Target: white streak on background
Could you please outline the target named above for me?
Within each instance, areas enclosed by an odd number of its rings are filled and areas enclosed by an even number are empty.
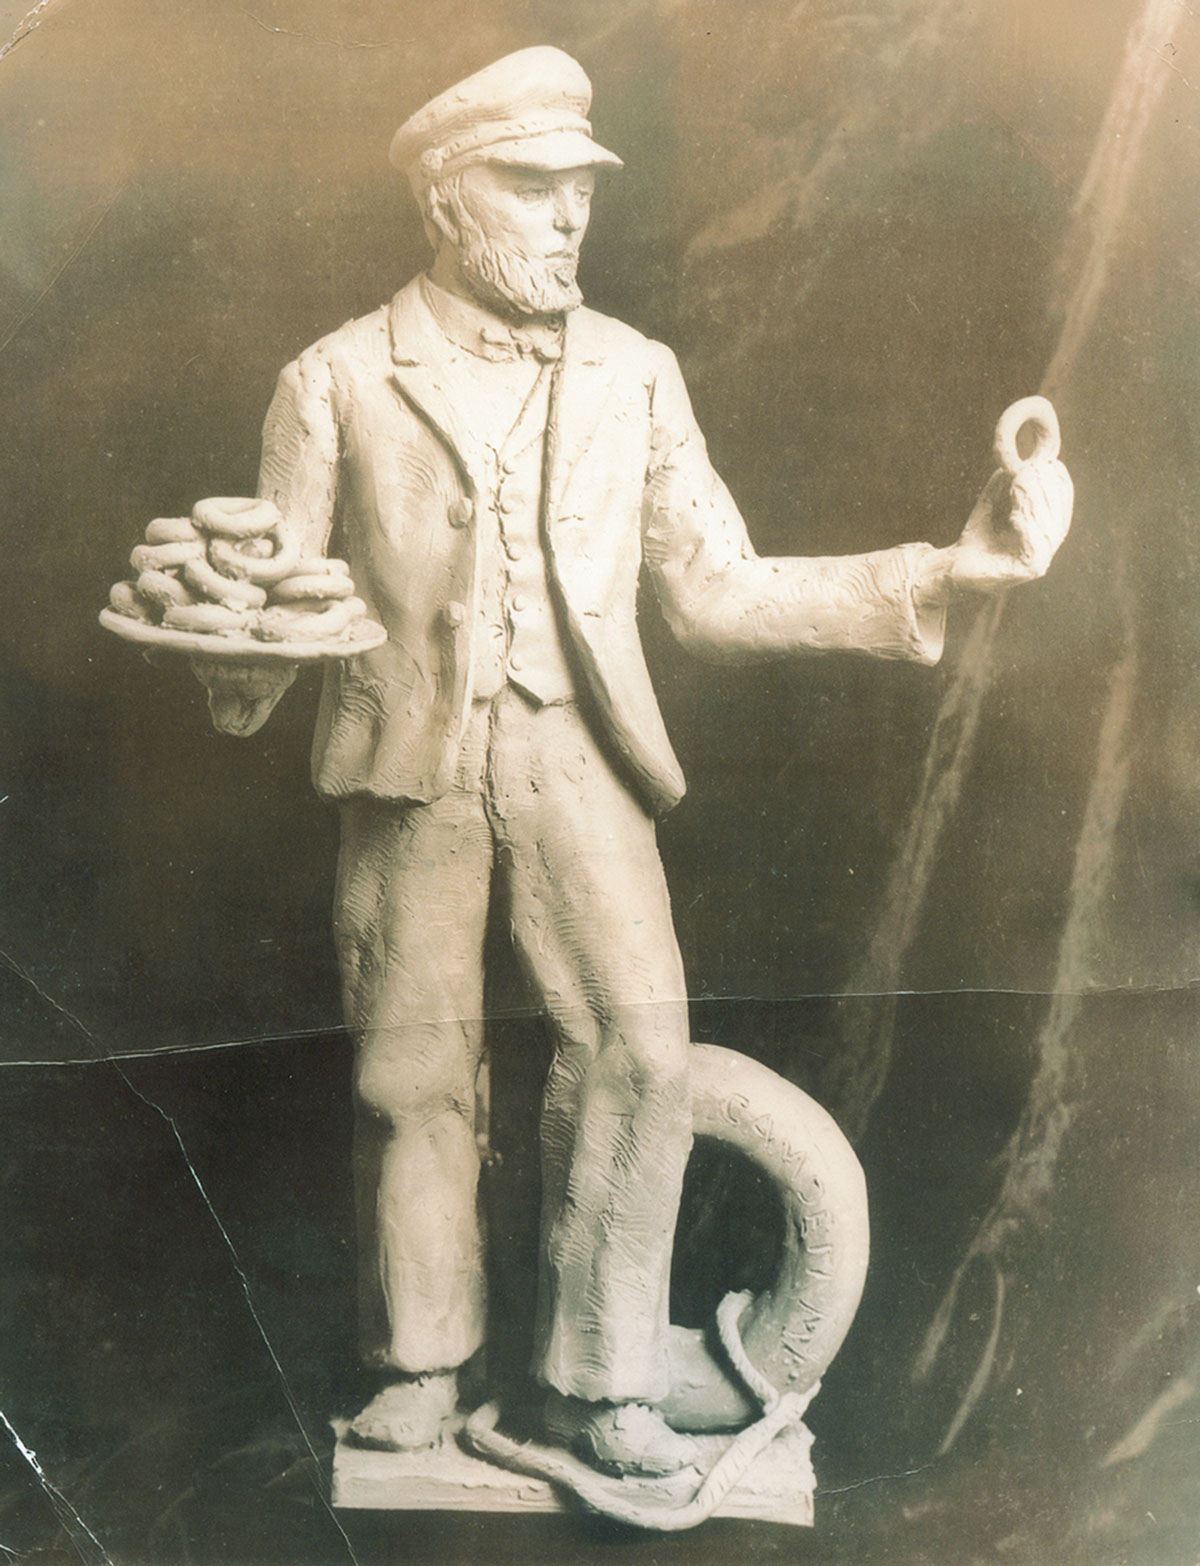
[[[1074,1117],[1075,1055],[1072,1044],[1090,974],[1091,954],[1108,897],[1117,832],[1124,809],[1130,770],[1129,737],[1138,677],[1138,645],[1126,569],[1126,535],[1114,529],[1108,560],[1121,631],[1120,650],[1109,677],[1108,693],[1097,740],[1095,766],[1075,850],[1067,916],[1059,943],[1053,996],[1037,1040],[1035,1073],[1020,1121],[1005,1151],[1002,1188],[956,1269],[930,1325],[913,1368],[914,1381],[929,1375],[947,1338],[964,1278],[977,1259],[988,1258],[996,1270],[997,1284],[987,1350],[951,1420],[939,1451],[949,1451],[990,1381],[1003,1315],[1006,1253],[1051,1193],[1060,1149]],[[1055,391],[1067,381],[1098,314],[1127,208],[1132,178],[1151,118],[1167,80],[1170,63],[1165,53],[1182,18],[1176,0],[1149,0],[1129,34],[1118,79],[1074,208],[1074,224],[1065,255],[1082,248],[1083,261],[1068,297],[1059,343],[1043,381],[1043,390]],[[959,763],[964,770],[971,757],[965,748]],[[944,823],[938,820],[931,828],[934,841]],[[981,694],[986,681],[986,669],[979,670]],[[898,970],[902,952],[891,954]],[[916,923],[905,930],[911,941]]]
[[[1023,1220],[1037,1213],[1052,1189],[1059,1152],[1074,1117],[1072,1035],[1083,1004],[1082,994],[1067,988],[1087,976],[1095,929],[1107,898],[1116,832],[1124,806],[1130,763],[1127,739],[1137,677],[1137,651],[1129,615],[1126,609],[1124,649],[1110,676],[1108,697],[1097,747],[1097,761],[1077,845],[1070,891],[1069,912],[1061,939],[1056,974],[1063,986],[1052,1000],[1037,1042],[1038,1065],[1019,1124],[1004,1153],[1005,1174],[1001,1190],[960,1261],[930,1325],[914,1365],[913,1380],[922,1380],[931,1372],[948,1334],[963,1281],[977,1258],[989,1257],[996,1269],[998,1285],[989,1340],[998,1340],[1005,1294],[1004,1247],[1022,1232]],[[941,1444],[939,1455],[950,1449],[988,1383],[993,1355],[989,1357],[988,1374],[974,1376]]]
[[[99,1540],[70,1501],[48,1478],[34,1450],[25,1443],[4,1413],[0,1410],[0,1420],[20,1454],[36,1476],[53,1510],[76,1552],[85,1566],[93,1566],[97,1559],[106,1566],[114,1566]],[[13,1554],[5,1547],[5,1553]]]
[[[1065,291],[1063,326],[1040,390],[1054,396],[1068,380],[1096,320],[1126,213],[1131,183],[1149,123],[1170,73],[1169,50],[1183,14],[1176,0],[1148,0],[1127,39],[1118,77],[1075,203],[1060,270],[1072,270],[1072,258],[1082,254],[1074,284]],[[918,795],[891,869],[874,937],[844,994],[897,994],[904,961],[917,935],[942,837],[957,805],[973,760],[981,711],[993,677],[993,653],[1007,598],[1003,593],[979,611],[936,719]],[[851,1139],[860,1138],[891,1067],[895,1000],[874,1009],[858,1008],[844,1025],[841,1049],[829,1072],[826,1095]],[[1093,793],[1115,762],[1103,745],[1122,746],[1125,731],[1115,734],[1106,713]],[[1068,941],[1079,941],[1079,921],[1072,907],[1060,948],[1057,988],[1067,983]],[[1132,625],[1128,625],[1114,680],[1114,693],[1132,678]],[[1086,843],[1107,860],[1112,844],[1095,842],[1088,814],[1100,802],[1089,799],[1076,857]],[[1042,1040],[1062,1027],[1055,1001],[1045,1025]]]

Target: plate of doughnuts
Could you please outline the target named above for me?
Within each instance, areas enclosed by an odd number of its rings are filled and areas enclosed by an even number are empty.
[[[155,518],[129,559],[133,576],[114,585],[100,623],[123,639],[151,648],[238,661],[302,662],[350,657],[382,645],[388,637],[357,595],[346,562],[322,555],[304,555],[299,540],[287,530],[279,510],[270,500],[218,497],[199,501],[189,517]]]

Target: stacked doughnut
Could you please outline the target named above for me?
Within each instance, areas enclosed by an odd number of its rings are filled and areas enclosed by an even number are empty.
[[[117,583],[110,592],[110,607],[121,615],[169,630],[225,636],[250,635],[269,642],[323,641],[348,635],[366,615],[366,605],[356,596],[346,563],[325,557],[301,558],[299,541],[288,534],[278,509],[271,501],[213,497],[197,503],[190,518],[159,518],[148,524],[144,543],[132,550],[131,563],[136,579]]]
[[[293,569],[269,590],[268,606],[260,613],[252,634],[260,640],[273,642],[321,641],[351,633],[354,625],[367,615],[366,605],[355,593],[348,566],[344,561],[322,556],[301,558]]]

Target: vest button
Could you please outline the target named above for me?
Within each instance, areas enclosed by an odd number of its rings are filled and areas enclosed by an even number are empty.
[[[517,503],[516,499],[510,495],[505,494],[500,497],[499,504],[499,509],[504,515],[509,515],[516,509]]]
[[[523,594],[518,594],[511,600],[511,607],[514,613],[521,614],[529,607],[529,600],[527,596]]]
[[[448,518],[450,525],[456,528],[466,528],[473,519],[475,507],[469,497],[460,497],[451,503],[448,509]]]
[[[505,544],[506,553],[511,561],[518,561],[526,554],[526,548],[523,542],[517,539],[510,540],[506,539]]]
[[[517,461],[513,458],[508,458],[502,464],[502,471],[506,474],[510,475],[516,471],[517,465]]]
[[[519,672],[525,667],[525,659],[518,653],[512,653],[508,660],[510,669],[514,672]]]

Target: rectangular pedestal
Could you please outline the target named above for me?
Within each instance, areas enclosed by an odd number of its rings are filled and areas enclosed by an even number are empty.
[[[332,1504],[340,1508],[388,1510],[464,1510],[480,1512],[560,1512],[574,1508],[573,1500],[548,1482],[516,1474],[464,1452],[453,1440],[420,1452],[394,1453],[366,1450],[345,1442],[345,1422],[336,1421],[338,1438],[333,1465]],[[813,1436],[802,1424],[784,1431],[762,1454],[715,1511],[714,1516],[772,1521],[797,1526],[812,1526],[815,1483],[810,1454]],[[706,1474],[730,1443],[732,1436],[696,1436],[701,1452],[700,1469]]]

